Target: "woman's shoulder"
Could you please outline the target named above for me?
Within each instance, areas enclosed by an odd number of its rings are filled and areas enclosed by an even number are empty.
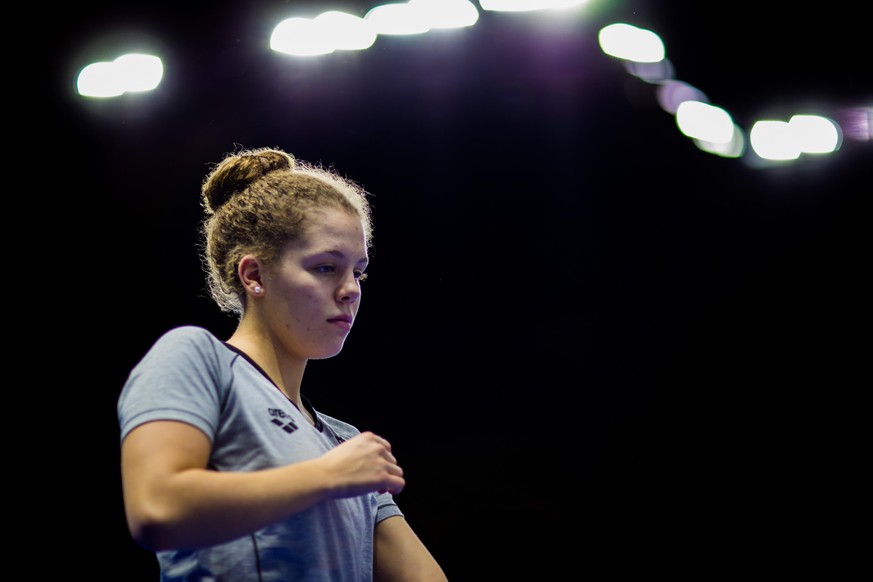
[[[219,344],[224,343],[216,337],[214,333],[207,329],[196,325],[182,325],[170,329],[166,331],[158,338],[157,343],[186,343]]]
[[[182,325],[170,329],[162,333],[154,343],[150,351],[164,354],[173,353],[179,354],[186,353],[210,353],[217,354],[226,351],[225,345],[214,333],[207,329],[196,325]]]
[[[181,374],[188,377],[200,376],[204,378],[214,378],[225,373],[232,364],[235,354],[209,330],[198,326],[186,325],[172,328],[162,333],[135,366],[131,373],[131,377],[170,377]]]

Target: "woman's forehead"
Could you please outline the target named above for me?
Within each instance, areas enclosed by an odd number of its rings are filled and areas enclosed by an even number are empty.
[[[310,216],[303,234],[292,247],[310,253],[331,253],[355,260],[366,260],[368,253],[363,224],[360,218],[356,214],[340,210],[329,209]]]

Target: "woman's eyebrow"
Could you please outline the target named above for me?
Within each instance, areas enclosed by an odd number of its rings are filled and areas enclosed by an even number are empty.
[[[325,254],[333,256],[340,259],[346,259],[347,255],[339,250],[327,250],[317,254]],[[356,264],[369,264],[369,258],[366,256],[359,259]]]

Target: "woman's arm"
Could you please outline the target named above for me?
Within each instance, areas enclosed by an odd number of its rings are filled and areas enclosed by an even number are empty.
[[[377,524],[375,532],[374,578],[375,582],[444,582],[448,580],[438,563],[402,516],[393,516],[383,520]]]
[[[358,435],[318,458],[278,468],[252,472],[218,472],[206,469],[212,445],[206,435],[192,425],[174,421],[153,421],[137,427],[124,440],[121,447],[121,464],[124,505],[129,528],[134,539],[143,546],[154,551],[166,549],[191,549],[229,541],[299,512],[327,498],[351,497],[374,491],[400,492],[405,482],[387,441],[368,431]]]

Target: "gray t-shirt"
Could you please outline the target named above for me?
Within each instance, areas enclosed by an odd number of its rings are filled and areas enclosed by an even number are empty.
[[[314,427],[254,362],[201,327],[181,326],[163,334],[132,370],[119,396],[118,413],[122,440],[138,425],[155,420],[173,420],[188,423],[203,431],[212,442],[209,470],[244,472],[277,467],[317,457],[360,432],[354,426],[308,408],[317,420]],[[157,552],[162,581],[292,582],[296,581],[355,582],[372,581],[374,524],[388,517],[402,514],[390,494],[373,493],[351,498],[327,500],[245,537],[215,546],[194,550],[183,549]]]

